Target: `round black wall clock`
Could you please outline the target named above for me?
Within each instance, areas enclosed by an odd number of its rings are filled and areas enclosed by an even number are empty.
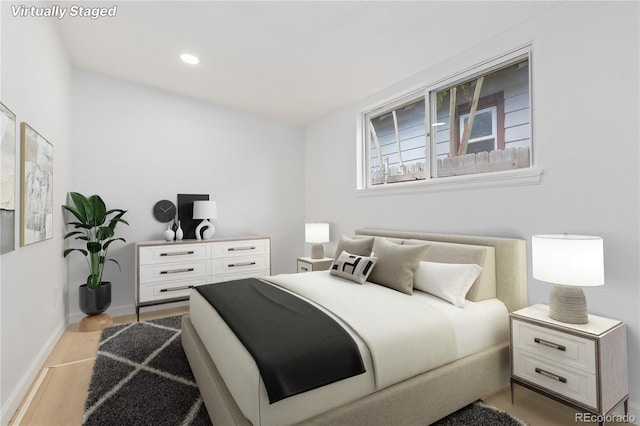
[[[169,222],[175,219],[176,215],[176,206],[171,201],[167,200],[161,200],[156,203],[153,208],[153,214],[155,218],[159,221],[164,223]]]

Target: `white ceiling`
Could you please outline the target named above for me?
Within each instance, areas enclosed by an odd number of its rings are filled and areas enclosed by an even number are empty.
[[[289,2],[149,1],[76,2],[66,4],[83,4],[90,7],[118,5],[117,16],[113,18],[66,18],[59,21],[62,37],[74,65],[86,69],[288,122],[303,125],[411,76],[487,38],[500,33],[554,6],[553,2],[495,1],[357,1]],[[186,65],[179,60],[179,54],[186,51],[196,54],[202,60],[198,66]]]

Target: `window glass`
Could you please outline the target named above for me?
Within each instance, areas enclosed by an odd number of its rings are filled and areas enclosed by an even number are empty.
[[[503,171],[531,167],[531,120],[529,48],[523,48],[457,76],[442,80],[442,84],[427,86],[362,113],[364,155],[360,161],[359,189],[402,182],[429,181],[454,176]]]
[[[436,109],[435,118],[439,124],[436,138],[437,164],[435,177],[442,177],[508,170],[519,168],[530,167],[530,157],[531,133],[529,91],[529,75],[528,58],[460,83],[436,91],[435,98]]]
[[[424,95],[420,98],[381,113],[369,117],[370,142],[369,147],[370,181],[372,185],[404,181],[425,179],[426,157],[425,102]]]

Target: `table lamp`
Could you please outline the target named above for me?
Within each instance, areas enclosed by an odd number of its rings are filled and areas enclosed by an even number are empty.
[[[549,317],[558,321],[575,324],[588,324],[588,316],[586,299],[581,286],[597,286],[604,285],[604,268],[603,241],[601,237],[592,236],[561,234],[563,235],[533,235],[532,240],[532,252],[533,278],[555,284],[551,292],[549,302]]]
[[[193,219],[202,219],[202,221],[196,228],[195,232],[197,240],[206,239],[204,240],[212,239],[215,232],[215,227],[208,219],[217,219],[217,204],[215,201],[205,200],[195,200],[193,206]]]
[[[311,255],[311,259],[320,259],[324,258],[324,249],[322,243],[330,242],[329,233],[329,223],[307,223],[305,226],[305,241],[308,243],[313,243]]]

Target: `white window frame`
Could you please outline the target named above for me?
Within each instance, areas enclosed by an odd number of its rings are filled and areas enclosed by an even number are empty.
[[[531,118],[533,106],[532,81],[532,45],[525,45],[479,64],[472,66],[465,70],[449,77],[444,78],[432,84],[421,86],[387,99],[361,111],[357,118],[357,170],[356,195],[363,196],[393,193],[406,193],[432,191],[442,191],[503,186],[536,184],[540,182],[543,170],[535,167],[533,124]],[[482,75],[488,74],[508,64],[529,59],[529,123],[531,123],[530,136],[530,166],[526,168],[439,178],[435,175],[437,160],[436,133],[431,131],[431,123],[436,123],[435,97],[430,94]],[[427,176],[426,180],[377,185],[372,186],[369,175],[370,167],[370,144],[369,117],[376,117],[421,97],[425,97],[426,169]]]
[[[470,138],[468,142],[469,145],[489,139],[494,139],[494,148],[497,147],[497,107],[492,106],[490,107],[484,108],[476,111],[476,116],[485,112],[491,111],[492,125],[492,133],[489,135],[476,138]],[[464,119],[470,116],[470,113],[466,113],[461,115],[458,120],[458,124],[460,133],[461,135],[464,131]]]

